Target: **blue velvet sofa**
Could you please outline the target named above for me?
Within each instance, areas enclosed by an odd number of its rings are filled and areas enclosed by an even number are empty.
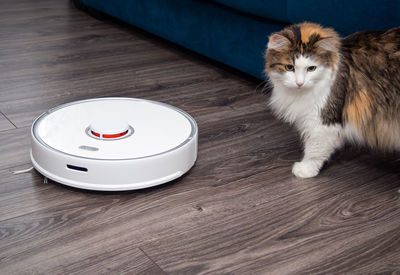
[[[289,24],[305,21],[309,21],[335,28],[343,37],[355,31],[375,29],[387,29],[400,25],[400,0],[256,0],[76,0],[82,4],[121,20],[201,54],[233,67],[258,78],[263,78],[263,55],[269,34],[279,30]]]

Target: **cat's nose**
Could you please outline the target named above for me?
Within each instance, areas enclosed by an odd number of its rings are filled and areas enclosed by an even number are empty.
[[[296,85],[297,83],[298,87],[300,87],[305,83],[303,82],[297,82],[296,80]]]

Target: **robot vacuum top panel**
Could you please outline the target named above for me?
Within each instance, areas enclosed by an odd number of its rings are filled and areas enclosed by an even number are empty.
[[[50,110],[42,115],[33,123],[33,134],[40,143],[52,149],[69,155],[92,159],[117,160],[142,158],[164,153],[181,146],[190,140],[197,132],[197,127],[193,119],[186,113],[172,106],[152,101],[129,98],[102,98],[96,99],[79,101],[63,105]]]

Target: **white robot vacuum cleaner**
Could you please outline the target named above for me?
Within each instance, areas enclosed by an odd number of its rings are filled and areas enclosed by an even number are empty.
[[[111,191],[132,190],[150,187],[168,182],[181,176],[189,170],[195,163],[197,156],[198,129],[195,120],[185,112],[172,106],[158,102],[131,98],[100,98],[73,102],[56,107],[39,116],[34,122],[31,129],[31,137],[32,141],[31,158],[34,168],[47,178],[66,185],[79,188],[92,190]]]

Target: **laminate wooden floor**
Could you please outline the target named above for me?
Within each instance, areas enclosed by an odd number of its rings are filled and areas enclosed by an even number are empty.
[[[76,9],[67,0],[0,0],[0,219],[0,274],[107,274],[111,273],[154,274],[367,274],[400,273],[400,203],[398,190],[400,186],[400,163],[397,156],[376,154],[347,148],[336,154],[317,179],[300,180],[291,175],[292,162],[301,159],[301,146],[295,131],[272,116],[267,106],[268,95],[262,93],[254,80],[117,21],[99,21]],[[170,183],[154,188],[128,192],[93,192],[69,188],[53,182],[44,185],[42,176],[36,172],[13,175],[12,171],[29,167],[29,128],[34,118],[51,107],[74,100],[107,96],[123,96],[150,99],[172,104],[190,113],[199,124],[199,151],[197,163],[187,175]]]

